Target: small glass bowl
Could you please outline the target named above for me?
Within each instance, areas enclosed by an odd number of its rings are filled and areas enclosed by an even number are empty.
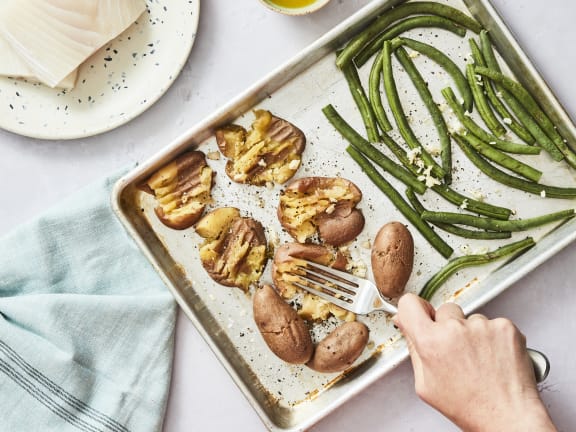
[[[260,2],[270,9],[277,12],[287,15],[293,15],[293,16],[309,14],[318,10],[328,4],[330,0],[317,0],[307,1],[303,0],[290,2],[290,0],[260,0]],[[289,6],[287,5],[294,2],[295,6]],[[298,7],[298,3],[304,4]]]

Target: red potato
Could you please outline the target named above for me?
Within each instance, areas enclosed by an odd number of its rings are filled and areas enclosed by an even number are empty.
[[[270,350],[281,359],[292,364],[304,364],[309,361],[313,353],[314,345],[308,328],[305,322],[287,302],[269,285],[264,285],[255,291],[253,298],[253,316],[258,328]]]
[[[337,177],[308,177],[293,181],[282,193],[277,213],[279,221],[291,236],[301,243],[305,242],[318,234],[322,243],[334,246],[339,246],[354,240],[364,228],[365,220],[361,211],[356,207],[362,198],[362,194],[359,188],[349,180]]]
[[[153,194],[158,202],[155,212],[160,221],[168,227],[179,230],[188,228],[195,224],[201,217],[206,206],[212,201],[211,196],[214,174],[211,168],[207,165],[204,153],[200,151],[191,151],[181,155],[171,162],[162,167],[147,180],[143,186],[143,190]]]
[[[354,321],[344,323],[338,327],[321,341],[316,347],[312,358],[306,365],[317,372],[328,373],[340,372],[350,367],[359,357],[368,343],[369,333],[368,327],[362,323]]]
[[[238,287],[245,291],[259,280],[267,261],[267,243],[264,230],[260,222],[248,217],[241,217],[239,210],[232,207],[221,207],[204,216],[196,225],[196,232],[206,240],[200,247],[200,258],[204,268],[213,280],[225,286]]]
[[[377,286],[381,294],[386,297],[393,298],[401,296],[410,277],[413,268],[414,252],[414,243],[412,235],[405,225],[399,222],[390,222],[381,227],[374,240],[371,252],[371,263],[373,275]]]
[[[233,124],[222,127],[215,132],[217,143],[220,151],[228,160],[226,167],[226,173],[232,180],[238,183],[245,183],[260,186],[270,183],[284,183],[294,176],[301,163],[301,156],[306,144],[305,134],[293,124],[272,114],[265,110],[255,110],[255,119],[250,130],[246,130],[241,126]]]

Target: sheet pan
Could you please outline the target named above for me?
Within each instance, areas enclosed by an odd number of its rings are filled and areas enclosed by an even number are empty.
[[[365,194],[361,206],[367,221],[364,231],[348,249],[358,267],[363,267],[370,278],[369,242],[383,223],[393,220],[407,221],[354,164],[344,151],[346,144],[320,112],[330,102],[360,132],[363,126],[342,74],[335,66],[335,50],[346,40],[364,28],[369,21],[400,1],[376,0],[329,32],[290,61],[275,70],[200,123],[195,126],[118,181],[113,192],[113,206],[119,218],[165,282],[184,312],[193,323],[270,430],[277,431],[298,431],[306,429],[391,370],[408,356],[405,344],[384,313],[359,318],[369,326],[371,335],[368,347],[352,369],[340,374],[318,374],[305,367],[289,365],[276,358],[265,345],[253,321],[250,293],[217,285],[204,272],[198,258],[198,248],[202,240],[193,230],[175,231],[160,224],[153,211],[154,199],[137,187],[160,167],[184,151],[197,148],[207,153],[217,151],[214,135],[215,128],[233,122],[248,127],[253,119],[252,109],[263,108],[294,123],[307,135],[307,146],[302,165],[296,177],[315,175],[346,177],[356,183]],[[576,238],[575,220],[563,224],[551,225],[528,232],[538,241],[537,246],[513,261],[463,270],[453,277],[434,298],[436,305],[449,299],[458,301],[468,313],[483,305]],[[507,72],[516,76],[536,96],[571,146],[576,146],[576,130],[570,118],[526,56],[489,2],[482,0],[441,0],[474,16],[488,30],[508,67]],[[547,199],[501,186],[481,174],[456,150],[454,188],[464,193],[484,195],[487,201],[514,209],[522,218],[573,207],[574,201]],[[225,176],[223,159],[208,161],[217,173],[213,207],[234,206],[261,221],[269,239],[280,243],[291,240],[282,231],[275,215],[281,186],[269,189],[234,184]],[[417,293],[424,282],[447,262],[413,229],[415,241],[415,268],[406,289]],[[468,42],[442,30],[421,29],[411,31],[410,35],[439,47],[463,64],[469,56]],[[536,165],[544,171],[543,183],[574,187],[576,180],[573,170],[540,156]],[[441,233],[455,250],[455,256],[492,249],[507,241],[482,241],[461,239]],[[417,66],[425,73],[436,77],[428,83],[437,100],[441,88],[449,83],[449,78],[431,62],[416,57]],[[433,143],[436,138],[433,124],[424,110],[410,112],[412,123],[418,135]],[[418,98],[408,78],[395,65],[399,88],[408,104]],[[453,209],[428,192],[423,196],[428,208]],[[313,330],[315,338],[320,338],[337,323],[333,321]],[[269,281],[270,262],[261,280]],[[359,71],[365,82],[369,65]],[[517,233],[512,239],[524,238],[528,233]],[[402,192],[404,187],[391,180]]]

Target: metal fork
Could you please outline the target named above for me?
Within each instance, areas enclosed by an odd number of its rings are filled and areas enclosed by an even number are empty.
[[[306,265],[297,265],[297,271],[290,274],[298,277],[302,282],[290,281],[296,286],[353,313],[364,315],[376,311],[384,311],[394,315],[398,312],[396,306],[387,301],[380,293],[375,284],[368,280],[322,265],[313,262],[302,260]],[[527,350],[532,363],[537,384],[544,381],[550,372],[550,364],[548,358],[539,351],[529,348]]]
[[[306,266],[297,266],[298,271],[291,274],[299,277],[302,283],[294,281],[290,282],[298,287],[347,310],[363,315],[376,311],[383,311],[393,314],[397,314],[397,308],[382,296],[374,283],[368,280],[322,265],[304,260]]]

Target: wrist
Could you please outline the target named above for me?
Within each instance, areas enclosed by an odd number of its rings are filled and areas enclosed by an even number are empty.
[[[527,396],[513,403],[504,403],[498,404],[495,408],[486,410],[482,415],[476,415],[468,419],[464,418],[461,422],[454,422],[465,432],[523,432],[527,431],[534,432],[558,432],[536,391],[534,395]]]

